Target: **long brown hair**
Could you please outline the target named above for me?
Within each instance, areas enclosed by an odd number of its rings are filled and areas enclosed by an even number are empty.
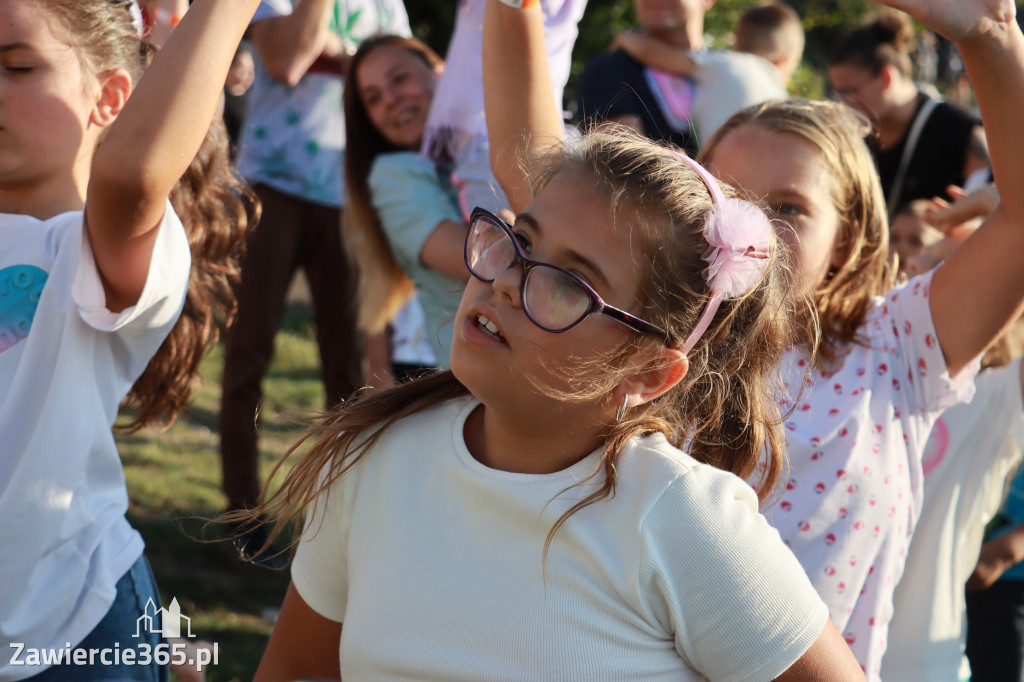
[[[228,324],[236,309],[232,287],[240,275],[239,260],[244,249],[245,236],[259,217],[259,204],[253,192],[235,173],[229,161],[227,135],[222,122],[217,120],[210,128],[198,154],[171,193],[170,200],[185,229],[192,256],[192,267],[184,308],[180,318],[125,399],[124,405],[135,409],[133,419],[117,428],[130,432],[149,424],[169,425],[187,407],[202,355],[218,340],[219,324]],[[77,52],[85,67],[95,74],[116,68],[125,68],[137,84],[156,51],[149,43],[140,39],[129,10],[134,0],[39,0],[58,20],[56,27]]]
[[[777,366],[789,338],[787,293],[792,280],[781,259],[775,259],[755,288],[742,298],[724,302],[708,330],[688,355],[689,369],[682,381],[656,401],[629,410],[625,419],[608,427],[601,465],[591,478],[599,478],[597,489],[558,519],[550,531],[544,549],[567,518],[584,507],[614,496],[617,458],[631,438],[658,431],[698,460],[755,481],[762,500],[772,494],[784,468],[784,440],[778,403]],[[558,174],[580,174],[607,196],[613,213],[629,224],[618,227],[639,235],[636,258],[640,288],[635,312],[668,332],[668,339],[635,333],[609,356],[567,363],[566,374],[578,377],[577,394],[563,396],[572,400],[599,400],[638,366],[649,365],[655,349],[680,346],[696,324],[710,297],[703,276],[706,264],[702,257],[708,248],[702,229],[712,202],[710,193],[697,174],[669,151],[632,133],[593,133],[538,162],[533,191],[540,192]],[[277,466],[264,489],[264,503],[256,510],[229,515],[227,520],[251,520],[264,516],[277,520],[269,536],[274,540],[287,523],[298,521],[305,509],[314,508],[323,492],[369,453],[385,432],[403,418],[469,392],[449,370],[384,391],[358,397],[320,418],[304,437],[317,439],[309,452],[301,457],[277,490],[269,494],[269,484],[298,446],[294,446]],[[736,193],[722,186],[728,197]]]
[[[382,331],[414,291],[413,282],[397,261],[372,204],[368,180],[373,163],[378,154],[402,150],[385,139],[370,120],[359,93],[358,68],[369,54],[379,47],[393,47],[406,50],[419,58],[432,69],[443,63],[442,59],[421,41],[396,35],[385,34],[368,38],[360,46],[350,63],[343,97],[346,129],[345,176],[348,202],[343,221],[343,230],[348,250],[359,273],[359,326],[370,333]]]
[[[887,210],[879,179],[865,139],[871,132],[871,125],[864,116],[843,104],[793,99],[754,106],[737,113],[718,130],[701,152],[704,159],[712,160],[717,146],[730,132],[747,125],[757,126],[773,132],[791,134],[803,139],[817,149],[833,179],[833,201],[840,217],[841,225],[838,238],[843,251],[843,262],[813,294],[818,320],[807,316],[798,327],[797,341],[806,344],[817,362],[837,363],[849,343],[864,343],[858,331],[864,322],[874,296],[884,295],[895,286],[897,271],[894,257],[889,253]]]

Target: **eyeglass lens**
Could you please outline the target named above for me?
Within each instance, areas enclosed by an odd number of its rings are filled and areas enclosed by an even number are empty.
[[[524,298],[523,305],[530,318],[539,326],[550,331],[561,331],[579,322],[591,308],[590,296],[571,277],[549,265],[532,262],[525,270],[522,289]],[[473,274],[483,280],[492,281],[516,262],[517,250],[508,232],[485,217],[478,217],[472,225],[467,248],[467,263]]]

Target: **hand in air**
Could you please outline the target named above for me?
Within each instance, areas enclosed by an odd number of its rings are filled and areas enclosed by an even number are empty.
[[[1004,31],[1015,23],[1016,8],[1013,0],[874,0],[877,2],[908,13],[920,22],[948,39],[957,43],[962,43],[985,39],[987,36]]]
[[[938,197],[932,200],[932,208],[926,213],[926,220],[930,225],[951,236],[961,228],[975,228],[1000,202],[999,194],[993,182],[970,193],[966,192],[961,188],[951,184],[946,190],[955,201],[951,204]]]

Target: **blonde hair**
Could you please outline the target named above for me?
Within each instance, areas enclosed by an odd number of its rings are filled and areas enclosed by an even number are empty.
[[[631,438],[660,431],[676,448],[686,446],[692,457],[747,479],[755,478],[761,500],[772,494],[783,472],[785,458],[776,369],[789,338],[787,298],[791,278],[781,260],[773,260],[759,283],[746,296],[724,302],[708,330],[688,355],[689,369],[682,381],[653,402],[630,409],[625,419],[607,428],[601,466],[593,473],[596,489],[557,520],[548,535],[544,551],[567,518],[584,507],[614,496],[617,458]],[[708,247],[702,228],[713,201],[701,178],[672,152],[632,133],[594,133],[535,163],[534,190],[541,193],[553,177],[566,173],[581,174],[609,199],[613,215],[627,223],[616,228],[632,230],[639,253],[636,258],[640,290],[634,313],[666,330],[668,338],[635,333],[607,357],[582,360],[586,372],[575,395],[564,395],[565,399],[604,399],[621,378],[666,345],[678,348],[696,324],[710,297],[703,276],[706,263],[702,258]],[[264,515],[277,519],[269,537],[276,538],[285,524],[298,520],[305,509],[316,505],[320,494],[371,451],[382,435],[400,419],[469,392],[449,371],[383,391],[360,396],[320,418],[303,439],[319,438],[308,453],[300,459],[276,492],[266,496],[260,508],[226,517],[231,520],[252,520]],[[727,197],[735,193],[723,185]],[[281,470],[283,459],[270,478]]]
[[[875,166],[865,140],[872,130],[870,123],[862,114],[840,103],[792,99],[750,107],[734,115],[711,138],[702,153],[703,158],[713,159],[716,147],[729,133],[744,126],[756,126],[772,132],[793,134],[816,148],[832,177],[833,202],[840,217],[839,243],[843,262],[813,294],[818,320],[808,317],[799,325],[797,341],[808,345],[816,362],[837,363],[849,344],[865,342],[858,332],[864,321],[873,297],[885,294],[895,286],[897,271],[894,258],[889,253],[887,209]]]

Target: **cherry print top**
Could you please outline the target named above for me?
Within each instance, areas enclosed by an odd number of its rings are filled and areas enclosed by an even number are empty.
[[[851,347],[837,371],[808,371],[809,360],[802,348],[791,348],[783,359],[783,371],[790,398],[781,402],[785,410],[796,405],[785,425],[791,470],[785,490],[764,512],[799,559],[869,678],[876,681],[885,647],[895,585],[900,578],[911,533],[920,510],[922,491],[922,455],[931,428],[942,409],[970,399],[977,362],[954,380],[949,377],[935,331],[928,302],[931,279],[929,272],[875,300],[860,331],[868,343]]]

